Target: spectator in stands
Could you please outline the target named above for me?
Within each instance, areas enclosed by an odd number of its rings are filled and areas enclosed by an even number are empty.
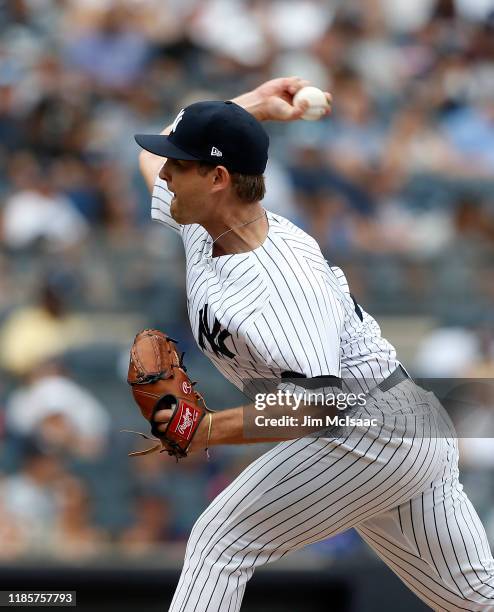
[[[12,529],[17,533],[19,537],[28,541],[28,548],[31,554],[45,550],[49,542],[49,534],[57,519],[54,494],[55,486],[64,473],[64,469],[59,459],[42,451],[36,444],[26,446],[23,463],[18,472],[5,477],[1,485],[1,494],[4,512],[11,518]]]
[[[101,454],[108,443],[110,420],[108,413],[101,403],[88,391],[69,378],[57,363],[45,363],[30,373],[29,382],[11,393],[6,402],[6,426],[14,435],[36,439],[43,447],[59,454],[93,458]]]
[[[86,236],[88,228],[84,219],[73,205],[69,199],[54,190],[49,167],[43,169],[31,158],[17,158],[18,164],[12,164],[12,171],[22,175],[12,177],[13,183],[22,184],[23,188],[9,196],[6,201],[2,216],[2,233],[4,244],[12,249],[26,249],[40,244],[50,251],[58,252],[77,246]]]
[[[174,539],[170,503],[166,497],[150,493],[137,496],[134,501],[134,522],[126,529],[122,533],[120,537],[120,545],[123,552],[132,556],[160,552],[158,547]]]
[[[12,373],[19,375],[25,375],[47,360],[60,355],[71,347],[77,346],[87,342],[91,331],[89,324],[83,317],[75,315],[68,311],[64,294],[64,287],[58,283],[59,277],[55,275],[46,277],[42,283],[39,291],[38,302],[32,306],[21,306],[11,312],[0,328],[0,365]]]
[[[29,526],[27,522],[20,519],[14,514],[6,510],[3,501],[0,501],[0,540],[3,544],[0,548],[0,560],[6,562],[18,559],[28,555],[31,552],[29,546]],[[3,482],[0,480],[0,491],[3,491]]]
[[[149,54],[149,44],[144,35],[135,28],[133,18],[133,13],[124,5],[113,4],[101,16],[101,21],[92,28],[75,33],[71,40],[67,42],[65,50],[66,59],[70,67],[80,70],[95,80],[95,85],[102,85],[109,88],[122,89],[132,86],[144,70]]]
[[[91,515],[91,502],[88,490],[81,480],[71,475],[58,480],[54,488],[54,494],[57,517],[50,533],[50,553],[64,559],[88,559],[93,558],[105,551],[109,542],[109,536],[102,528],[95,525]]]

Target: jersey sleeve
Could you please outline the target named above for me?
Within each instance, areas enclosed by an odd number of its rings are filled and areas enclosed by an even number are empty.
[[[177,223],[172,217],[170,213],[170,205],[173,195],[167,188],[167,182],[157,177],[153,190],[151,208],[151,215],[152,219],[162,223],[180,234],[183,226]]]

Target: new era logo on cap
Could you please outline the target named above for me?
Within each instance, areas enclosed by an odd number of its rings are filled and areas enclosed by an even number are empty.
[[[169,135],[136,135],[135,139],[141,147],[159,156],[180,160],[200,161],[214,163],[217,158],[229,171],[250,175],[262,175],[267,163],[269,139],[261,124],[247,111],[231,101],[206,101],[192,104],[179,112],[171,126]]]

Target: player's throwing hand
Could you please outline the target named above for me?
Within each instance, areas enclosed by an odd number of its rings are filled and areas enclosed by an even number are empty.
[[[279,121],[292,121],[300,119],[308,108],[308,103],[302,101],[297,104],[295,104],[293,99],[296,93],[304,87],[310,85],[309,81],[303,79],[299,77],[296,76],[292,77],[286,77],[269,80],[250,92],[232,100],[243,107],[256,117],[260,121],[272,120]],[[328,110],[323,116],[328,115],[331,111],[332,95],[328,92],[324,92],[328,102]]]

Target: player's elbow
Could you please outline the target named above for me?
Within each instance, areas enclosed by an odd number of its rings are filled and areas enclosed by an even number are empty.
[[[139,168],[141,173],[150,192],[152,192],[155,182],[164,160],[143,149],[139,154]]]
[[[144,177],[146,176],[146,172],[149,166],[150,160],[150,155],[151,155],[148,151],[144,150],[141,150],[138,158],[140,171],[141,173]]]

